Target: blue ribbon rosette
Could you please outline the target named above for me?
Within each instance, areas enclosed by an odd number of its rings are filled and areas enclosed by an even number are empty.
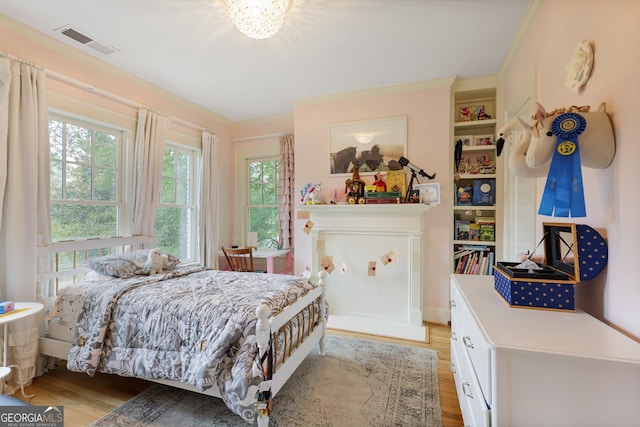
[[[586,120],[582,115],[572,112],[562,114],[555,118],[551,125],[551,132],[557,137],[556,144],[538,214],[560,217],[585,217],[586,214],[578,137],[586,128]]]

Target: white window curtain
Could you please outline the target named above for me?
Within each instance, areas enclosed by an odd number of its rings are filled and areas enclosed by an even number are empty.
[[[161,183],[164,151],[167,131],[171,120],[167,117],[141,108],[138,112],[137,129],[135,143],[135,168],[134,186],[135,192],[132,234],[137,235],[155,236],[155,230],[154,225],[159,199]]]
[[[43,290],[36,290],[37,246],[47,246],[51,239],[50,220],[48,119],[44,70],[25,63],[7,58],[0,58],[0,283],[1,299],[22,302],[43,301]],[[39,333],[38,326],[43,322],[41,314],[10,323],[8,337],[2,337],[9,345],[7,354],[8,362],[13,367],[12,374],[4,379],[4,393],[11,394],[22,384],[29,385],[35,373]]]
[[[286,134],[281,137],[280,144],[280,175],[278,191],[279,192],[278,211],[279,227],[280,229],[279,240],[283,248],[291,248],[293,241],[293,226],[294,194],[294,134]]]
[[[202,133],[202,160],[201,169],[200,214],[200,255],[202,266],[218,269],[218,244],[219,240],[217,206],[218,208],[218,190],[217,143],[217,139],[215,135],[206,131]]]

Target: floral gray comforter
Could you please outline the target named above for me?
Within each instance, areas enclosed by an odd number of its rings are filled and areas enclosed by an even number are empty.
[[[254,420],[257,387],[264,378],[258,361],[255,331],[256,320],[255,309],[261,303],[268,304],[273,314],[315,287],[306,280],[295,276],[209,270],[198,267],[182,267],[165,274],[109,280],[74,286],[86,286],[83,308],[78,319],[74,338],[67,364],[68,369],[93,374],[97,371],[141,378],[177,380],[204,390],[216,384],[229,408],[250,423]]]

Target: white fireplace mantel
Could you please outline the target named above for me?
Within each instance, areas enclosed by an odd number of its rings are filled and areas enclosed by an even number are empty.
[[[422,259],[424,215],[432,206],[423,204],[385,204],[381,205],[310,205],[299,208],[310,212],[310,219],[313,223],[310,233],[313,272],[319,270],[323,256],[332,256],[335,269],[327,279],[326,295],[330,310],[328,327],[345,330],[420,341],[426,339],[422,315]],[[397,255],[397,259],[385,265],[380,259],[391,250]],[[375,276],[369,276],[369,264],[372,260],[376,262]]]

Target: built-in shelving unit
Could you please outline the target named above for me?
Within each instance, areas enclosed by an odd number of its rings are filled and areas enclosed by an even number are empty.
[[[501,172],[496,146],[497,114],[499,110],[497,100],[497,89],[495,85],[486,83],[472,84],[466,83],[453,86],[453,135],[451,143],[452,157],[454,164],[452,177],[454,193],[453,198],[452,225],[452,272],[463,274],[492,274],[492,268],[497,259],[497,240],[502,208],[499,199],[500,176]],[[461,156],[458,160],[455,154],[458,141],[462,142]]]

